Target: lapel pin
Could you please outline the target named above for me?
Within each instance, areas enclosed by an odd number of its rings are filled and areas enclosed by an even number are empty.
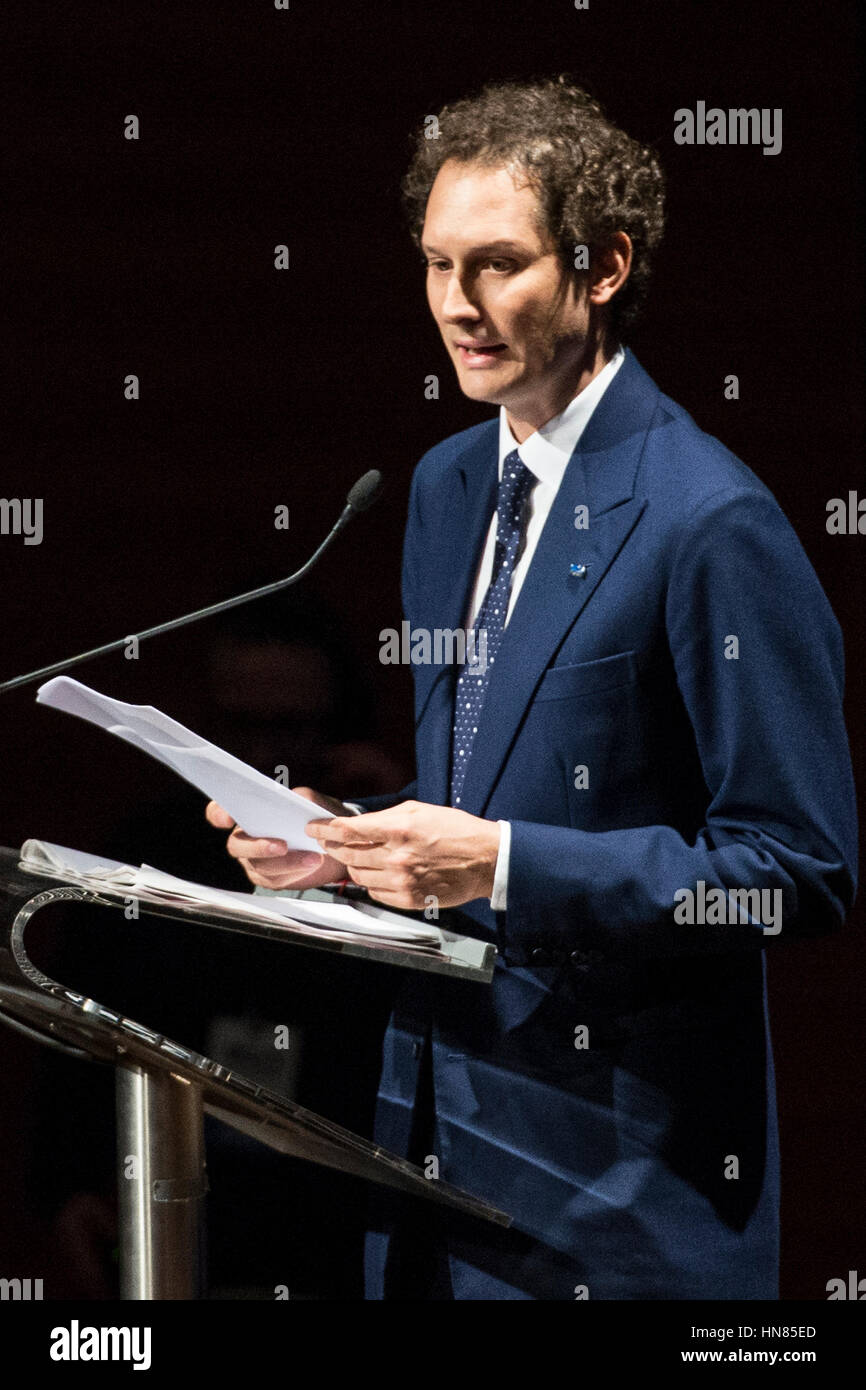
[[[585,564],[577,563],[571,563],[569,566],[569,574],[573,577],[585,578],[587,572],[587,567]]]

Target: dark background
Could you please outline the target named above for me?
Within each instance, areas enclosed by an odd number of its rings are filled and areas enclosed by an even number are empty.
[[[5,5],[7,191],[13,195],[4,276],[9,308],[4,336],[4,497],[44,497],[44,543],[0,536],[3,679],[289,573],[322,539],[356,476],[375,465],[387,475],[386,496],[337,543],[302,593],[328,614],[374,711],[359,734],[408,775],[411,762],[410,674],[378,663],[379,629],[399,625],[399,555],[411,467],[432,443],[491,414],[462,398],[425,307],[421,266],[404,230],[398,189],[415,123],[488,79],[570,73],[600,98],[615,121],[659,151],[669,180],[668,227],[644,320],[629,342],[649,374],[766,481],[792,521],[846,631],[850,739],[860,769],[864,694],[862,536],[827,536],[826,501],[863,487],[862,197],[856,5],[747,0],[595,0],[582,12],[567,0],[379,5],[293,3],[287,14],[266,3],[134,0],[80,7],[16,0]],[[827,1280],[864,1266],[861,910],[835,938],[772,953],[770,970],[783,1158],[783,1295],[823,1299]],[[208,855],[192,801],[185,821],[166,770],[89,727],[35,706],[33,688],[3,696],[0,842],[16,847],[29,835],[106,853],[122,844],[135,859],[164,802],[175,797],[170,870],[193,872]],[[83,1187],[104,1159],[85,1122],[92,1074],[4,1031],[0,1086],[0,1274],[38,1277],[51,1259],[54,1205],[63,1199],[64,1137],[74,1130]],[[368,1119],[389,983],[360,970],[336,979],[317,960],[289,972],[336,1001],[319,1038],[326,1059],[311,1094],[360,1129]],[[155,704],[207,736],[222,732],[202,629],[144,644],[138,662],[111,656],[73,674],[121,699]],[[297,1177],[308,1197],[287,1242],[326,1224],[320,1255],[301,1257],[307,1296],[357,1296],[358,1225],[338,1179]],[[783,152],[765,157],[759,147],[675,146],[673,111],[697,103],[783,108]],[[230,949],[187,939],[180,949],[195,997],[198,1023],[210,997],[195,964],[216,955],[215,981],[236,971]],[[138,932],[124,947],[178,976],[170,938]],[[72,919],[44,931],[44,965],[67,959]],[[75,917],[93,963],[118,929],[87,925]],[[248,959],[249,981],[290,970],[270,957]],[[226,1234],[224,1283],[257,1278],[232,1262]],[[134,112],[142,124],[138,142],[123,139],[123,118]],[[290,245],[291,270],[274,270],[276,244]],[[141,400],[124,400],[126,374],[141,377]],[[439,374],[440,400],[424,400],[424,377]],[[290,531],[273,529],[276,505],[290,507]],[[739,376],[740,401],[724,400],[724,377]],[[302,752],[291,769],[293,783],[308,779]]]

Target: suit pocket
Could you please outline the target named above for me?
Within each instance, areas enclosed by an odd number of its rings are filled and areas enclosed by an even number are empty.
[[[535,694],[535,701],[549,701],[573,698],[632,684],[637,680],[638,672],[636,657],[632,650],[593,661],[553,667],[547,670]]]

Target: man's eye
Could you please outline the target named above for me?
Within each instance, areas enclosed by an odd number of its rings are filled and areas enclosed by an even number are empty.
[[[499,273],[511,271],[514,267],[514,263],[510,260],[498,258],[491,258],[485,263],[488,267]]]
[[[446,270],[449,268],[448,263],[441,261],[435,261],[429,260],[425,262],[427,269]]]

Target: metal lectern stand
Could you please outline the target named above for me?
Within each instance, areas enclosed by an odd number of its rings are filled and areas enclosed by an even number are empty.
[[[197,1299],[203,1294],[203,1208],[207,1188],[202,1116],[206,1113],[277,1151],[424,1198],[505,1227],[511,1218],[487,1203],[442,1182],[429,1180],[418,1167],[256,1084],[43,975],[29,960],[23,946],[24,929],[32,915],[45,905],[65,900],[122,908],[129,902],[129,893],[84,888],[21,866],[19,852],[0,848],[0,1021],[24,1034],[83,1059],[113,1064],[116,1070],[121,1299]],[[179,907],[137,893],[139,911],[231,930],[486,982],[492,975],[494,948],[454,936],[446,952],[418,951],[376,942],[355,944],[297,932],[211,908]]]

